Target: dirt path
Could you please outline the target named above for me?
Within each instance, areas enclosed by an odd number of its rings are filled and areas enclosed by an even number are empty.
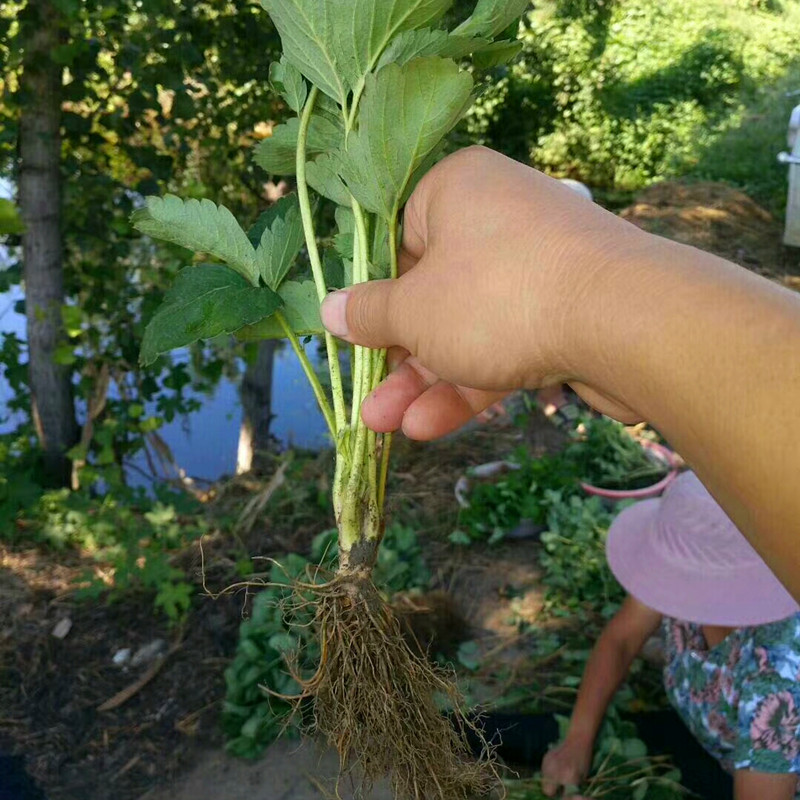
[[[321,800],[335,795],[326,793],[332,786],[336,771],[337,759],[334,753],[329,751],[322,753],[310,743],[301,744],[295,741],[279,741],[270,748],[262,759],[256,762],[248,762],[228,756],[219,750],[211,750],[197,754],[197,765],[185,778],[164,789],[148,792],[139,800]],[[378,786],[369,796],[370,800],[390,800],[391,794],[386,786]],[[340,787],[341,800],[350,800],[353,794],[344,787]]]

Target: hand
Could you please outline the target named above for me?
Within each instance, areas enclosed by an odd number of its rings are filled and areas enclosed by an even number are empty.
[[[592,333],[597,315],[614,316],[603,305],[595,288],[606,283],[609,268],[623,264],[622,254],[641,244],[646,234],[542,174],[485,148],[468,148],[445,159],[422,179],[405,210],[403,246],[400,255],[400,280],[367,283],[330,295],[322,306],[323,321],[332,333],[354,343],[374,347],[392,347],[393,373],[363,406],[363,418],[370,427],[383,432],[401,427],[410,438],[431,439],[453,430],[512,390],[572,381],[579,394],[601,411],[631,421],[636,415],[580,381],[582,360],[597,360]]]
[[[549,797],[553,797],[562,787],[579,785],[586,779],[591,765],[592,753],[592,745],[568,736],[562,743],[547,753],[542,764],[542,786],[544,794]]]

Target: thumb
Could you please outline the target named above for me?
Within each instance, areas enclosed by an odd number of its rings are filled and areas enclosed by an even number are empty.
[[[354,344],[377,349],[403,344],[405,337],[397,329],[396,320],[403,315],[401,305],[407,305],[400,302],[397,288],[399,280],[382,280],[358,284],[330,294],[324,300],[320,309],[321,318],[324,326],[331,334]]]

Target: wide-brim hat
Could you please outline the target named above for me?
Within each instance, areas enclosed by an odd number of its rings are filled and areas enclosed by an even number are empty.
[[[626,590],[643,604],[666,616],[705,625],[741,627],[765,624],[786,618],[800,611],[800,607],[693,473],[687,472],[677,478],[661,498],[643,501],[622,511],[610,526],[606,547],[607,559],[613,573]]]

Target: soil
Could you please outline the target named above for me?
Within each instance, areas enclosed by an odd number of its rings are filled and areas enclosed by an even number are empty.
[[[800,291],[800,249],[782,245],[783,223],[742,192],[726,184],[716,182],[666,181],[649,187],[638,195],[635,202],[620,213],[622,217],[648,231],[716,254]]]
[[[324,797],[337,768],[335,756],[295,742],[279,743],[254,765],[225,755],[218,719],[224,692],[223,672],[235,650],[239,625],[248,608],[242,594],[204,597],[198,547],[182,553],[178,562],[196,582],[198,596],[182,629],[170,628],[153,610],[151,597],[128,597],[122,603],[80,602],[74,598],[72,583],[88,565],[78,555],[0,544],[0,753],[24,755],[28,771],[51,800],[217,799],[238,797],[301,800]],[[477,638],[486,652],[517,631],[508,621],[512,613],[533,619],[539,607],[535,543],[521,542],[455,556],[445,537],[453,530],[457,509],[452,488],[466,467],[505,457],[522,443],[540,453],[560,447],[563,435],[538,414],[524,431],[514,426],[509,412],[487,423],[471,426],[464,433],[424,448],[400,441],[396,445],[391,507],[406,520],[424,522],[424,544],[429,565],[437,576],[431,597],[414,600],[410,612],[415,637],[437,651],[452,651],[462,639]],[[250,553],[274,557],[290,549],[306,553],[314,535],[331,525],[325,515],[301,519],[290,531],[281,529],[268,504],[263,516],[247,532],[244,545]],[[205,582],[211,589],[238,581],[230,534],[219,533],[204,540]],[[113,665],[113,655],[123,648],[136,649],[161,639],[163,659],[126,669]],[[218,489],[217,501],[237,508],[267,483],[237,481]],[[304,463],[301,480],[326,489],[328,457]],[[132,696],[113,710],[101,711],[99,707],[128,688]],[[52,634],[63,619],[71,624],[63,639]],[[148,683],[136,688],[148,671],[156,671]],[[373,795],[377,800],[389,794],[379,787]]]
[[[325,797],[336,769],[335,756],[295,742],[278,742],[255,764],[225,756],[218,724],[224,690],[223,671],[234,652],[239,624],[246,609],[242,596],[202,597],[199,551],[193,547],[179,561],[197,583],[198,596],[182,630],[172,629],[153,613],[151,598],[126,598],[125,603],[77,602],[70,584],[86,565],[79,556],[0,544],[0,752],[23,755],[29,771],[51,800],[238,800],[310,800]],[[519,682],[529,659],[527,645],[517,634],[519,621],[534,621],[541,605],[537,576],[537,543],[522,541],[458,552],[446,541],[457,517],[453,485],[467,467],[505,457],[520,444],[538,453],[555,451],[563,442],[562,434],[540,415],[532,414],[526,431],[511,425],[511,412],[439,443],[423,446],[397,442],[388,510],[420,529],[437,592],[449,600],[430,604],[448,611],[422,623],[418,637],[446,648],[457,644],[451,637],[476,639],[483,653],[502,653],[511,667],[508,683]],[[649,188],[621,215],[647,230],[710,250],[800,290],[800,254],[781,245],[781,224],[743,194],[722,184],[670,182]],[[305,553],[312,537],[331,523],[310,515],[295,521],[291,529],[282,529],[277,496],[242,539],[251,554],[277,555],[291,549]],[[220,533],[206,542],[206,578],[211,587],[223,587],[237,579],[229,538]],[[120,648],[136,649],[160,638],[167,653],[162,661],[125,669],[115,666],[111,659]],[[243,486],[241,482],[220,487],[216,502],[238,505],[266,485]],[[305,466],[302,480],[327,492],[327,456]],[[128,687],[132,696],[113,710],[101,711],[98,707]],[[62,639],[52,635],[57,624],[67,618],[72,626]],[[372,796],[377,800],[390,796],[380,786]],[[146,685],[136,685],[148,671],[155,673]]]

